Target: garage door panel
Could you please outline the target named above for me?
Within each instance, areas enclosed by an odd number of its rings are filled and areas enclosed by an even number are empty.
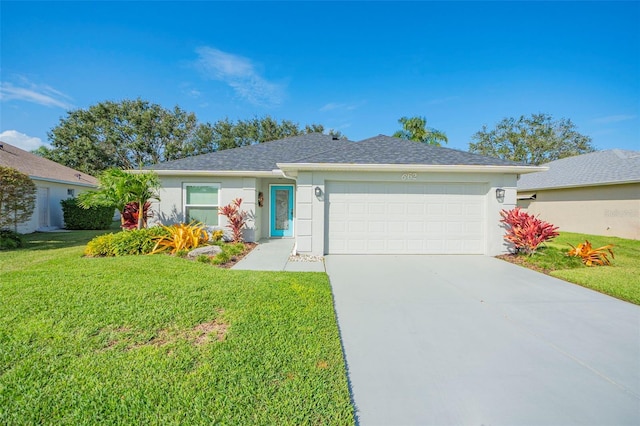
[[[485,185],[479,184],[348,182],[327,182],[326,189],[327,215],[327,252],[332,253],[374,253],[477,254],[484,253],[485,241],[484,233],[485,221],[484,214],[486,190]]]
[[[389,201],[389,204],[387,204],[387,208],[389,216],[390,215],[404,215],[406,210],[406,206],[402,203],[398,203],[398,202],[394,203],[393,201]]]
[[[425,215],[426,211],[426,207],[425,203],[419,203],[407,202],[407,214],[410,215],[417,215],[421,216]]]
[[[371,215],[377,215],[382,216],[386,215],[386,204],[382,203],[374,202],[372,202],[368,204],[368,213]]]
[[[425,223],[421,221],[420,222],[416,221],[408,221],[407,224],[407,231],[412,234],[423,234],[425,231]]]

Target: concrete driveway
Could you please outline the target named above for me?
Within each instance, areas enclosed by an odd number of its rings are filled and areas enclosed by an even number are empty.
[[[480,256],[364,256],[328,255],[325,260],[333,289],[353,397],[360,425],[640,425],[640,307],[490,257]]]

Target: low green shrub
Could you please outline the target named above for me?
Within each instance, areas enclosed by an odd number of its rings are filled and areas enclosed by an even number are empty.
[[[202,254],[203,255],[199,255],[196,259],[196,261],[203,263],[209,263],[210,261],[210,259],[208,255]]]
[[[0,229],[0,250],[11,250],[23,247],[24,243],[22,236],[18,233],[11,230],[4,229]]]
[[[221,247],[222,251],[213,258],[211,259],[211,263],[215,265],[222,265],[227,263],[237,256],[241,254],[245,251],[245,246],[242,242],[235,243],[215,243]]]
[[[137,230],[138,229],[103,235],[95,238],[88,243],[85,249],[85,255],[93,257],[108,256],[143,255],[151,253],[156,243],[155,239],[162,236],[167,235],[167,231],[161,227],[153,227]]]
[[[85,256],[96,257],[115,256],[113,249],[113,241],[116,234],[110,233],[104,235],[98,236],[89,241],[86,246],[84,252]]]
[[[212,259],[211,258],[211,263],[215,265],[221,265],[226,263],[229,262],[231,255],[227,252],[223,251],[218,254]]]
[[[188,256],[189,250],[185,249],[181,249],[177,251],[176,250],[175,255],[177,257],[184,258]]]
[[[65,226],[66,229],[73,230],[102,230],[107,229],[111,226],[114,214],[114,208],[101,206],[93,207],[86,209],[79,206],[77,198],[71,198],[60,201],[62,207]]]

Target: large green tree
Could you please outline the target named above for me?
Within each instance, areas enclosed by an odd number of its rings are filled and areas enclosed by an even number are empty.
[[[448,143],[448,139],[445,133],[436,129],[427,126],[427,121],[425,117],[415,116],[417,117],[402,117],[397,121],[402,125],[402,129],[395,132],[392,136],[403,139],[415,141],[432,145],[439,146],[443,143]]]
[[[288,120],[278,121],[268,115],[263,117],[256,117],[245,120],[232,121],[227,118],[218,121],[213,124],[203,124],[197,133],[199,137],[194,142],[198,154],[202,153],[234,148],[272,141],[288,137],[311,133],[325,133],[325,127],[320,124],[308,124],[301,128],[298,123]],[[326,133],[340,138],[344,138],[341,132],[331,129]]]
[[[11,226],[16,233],[18,224],[28,221],[31,217],[35,209],[36,187],[31,178],[27,175],[13,168],[0,166],[0,229],[7,229]]]
[[[486,125],[471,137],[474,142],[469,143],[469,151],[475,153],[533,165],[538,165],[562,158],[578,155],[594,151],[595,149],[591,143],[591,138],[578,132],[575,125],[568,119],[554,120],[550,114],[540,113],[528,117],[522,116],[518,118],[503,118],[493,129],[489,130]]]
[[[186,112],[177,106],[170,110],[144,100],[136,99],[117,102],[108,101],[102,102],[85,109],[79,109],[68,112],[66,117],[61,118],[59,124],[48,133],[52,148],[37,150],[37,154],[88,174],[96,174],[111,167],[130,169],[184,157],[195,150],[190,143],[198,126],[195,114]]]

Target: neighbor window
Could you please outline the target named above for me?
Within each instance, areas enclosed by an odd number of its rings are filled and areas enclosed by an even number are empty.
[[[220,188],[219,184],[189,183],[183,184],[184,200],[184,207],[185,219],[187,223],[194,221],[213,226],[218,225],[219,192]]]
[[[75,190],[73,189],[67,189],[67,195],[71,197],[74,197],[75,195]]]

